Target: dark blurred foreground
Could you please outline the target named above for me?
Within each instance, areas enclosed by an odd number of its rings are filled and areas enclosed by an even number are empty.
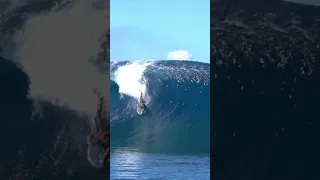
[[[318,69],[320,57],[320,7],[316,7],[283,2],[276,0],[271,1],[259,0],[222,0],[211,5],[212,13],[211,21],[212,50],[212,75],[211,108],[212,124],[211,133],[212,169],[211,174],[213,180],[271,180],[298,179],[313,180],[320,179],[320,175],[318,171],[319,163],[319,140],[320,134],[319,127],[319,85],[320,81]]]
[[[0,179],[16,179],[20,180],[29,179],[39,180],[46,179],[109,179],[109,166],[103,170],[99,170],[92,168],[86,158],[86,139],[90,131],[88,126],[86,117],[81,117],[67,107],[55,106],[51,102],[45,101],[40,101],[41,114],[34,117],[32,113],[35,107],[33,101],[28,97],[29,85],[30,82],[26,74],[14,64],[0,56],[0,81],[1,85],[0,92],[0,140],[1,144],[0,155]]]

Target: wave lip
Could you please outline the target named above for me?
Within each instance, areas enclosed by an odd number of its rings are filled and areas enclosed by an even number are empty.
[[[125,66],[121,66],[116,69],[112,74],[113,79],[119,86],[119,93],[134,97],[138,99],[140,96],[140,92],[141,90],[144,94],[145,93],[146,89],[146,78],[144,77],[144,73],[148,66],[152,64],[151,60],[150,62],[140,61],[135,61],[133,62],[128,62]]]
[[[116,148],[130,148],[139,151],[148,151],[162,153],[209,153],[210,125],[210,106],[209,102],[210,84],[210,71],[209,64],[196,62],[184,61],[127,61],[123,62],[111,63],[111,96],[110,100],[111,122],[111,133],[112,131],[111,147]],[[137,115],[136,110],[136,105],[140,94],[139,90],[143,90],[147,103],[147,113],[142,116]]]

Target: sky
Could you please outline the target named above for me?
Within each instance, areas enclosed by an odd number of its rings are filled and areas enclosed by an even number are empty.
[[[149,60],[147,59],[164,60],[170,59],[179,60],[191,60],[205,62],[209,63],[210,59],[210,0],[187,1],[179,0],[173,1],[169,0],[110,0],[110,57],[111,61],[126,60]]]

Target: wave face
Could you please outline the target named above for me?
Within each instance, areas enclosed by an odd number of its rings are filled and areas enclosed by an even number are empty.
[[[210,68],[209,64],[187,61],[127,61],[111,63],[110,105],[111,125],[111,148],[129,148],[139,151],[143,151],[159,153],[208,153],[210,150],[210,85]],[[144,93],[147,106],[147,110],[145,114],[141,116],[137,114],[136,109],[140,94],[139,89]]]

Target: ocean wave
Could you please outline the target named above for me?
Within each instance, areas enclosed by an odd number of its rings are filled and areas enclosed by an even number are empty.
[[[210,95],[210,68],[209,64],[197,62],[185,61],[124,61],[124,62],[111,62],[110,106],[111,122],[111,148],[127,147],[141,151],[149,151],[163,153],[180,153],[209,152],[210,114],[210,103],[209,99]],[[142,91],[145,97],[147,106],[147,113],[141,116],[136,113],[136,107],[140,94],[139,90]]]

